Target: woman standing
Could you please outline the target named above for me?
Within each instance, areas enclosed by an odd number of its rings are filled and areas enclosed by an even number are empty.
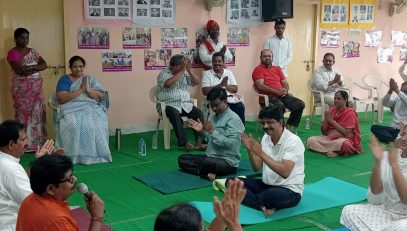
[[[345,154],[362,153],[360,142],[361,139],[357,113],[353,109],[348,107],[348,92],[340,90],[335,93],[334,102],[335,107],[325,112],[325,117],[321,124],[321,128],[322,136],[317,136],[309,137],[307,141],[307,146],[312,150],[325,154],[329,157],[333,158]]]
[[[36,151],[40,145],[44,143],[47,135],[45,126],[46,124],[46,116],[43,92],[42,91],[42,84],[43,80],[39,72],[44,70],[48,67],[45,61],[35,49],[28,47],[29,41],[29,31],[24,28],[19,28],[14,31],[14,36],[16,47],[12,48],[8,53],[7,59],[12,69],[12,84],[11,89],[12,97],[14,102],[13,106],[15,111],[15,119],[25,124],[27,129],[26,133],[28,138],[28,144],[27,151]]]

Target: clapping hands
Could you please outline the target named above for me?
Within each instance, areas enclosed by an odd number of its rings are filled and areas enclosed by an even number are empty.
[[[246,194],[246,189],[244,189],[244,182],[237,178],[234,180],[229,180],[227,190],[221,202],[215,195],[213,204],[214,206],[214,210],[216,217],[220,220],[228,227],[230,231],[237,231],[242,230],[239,219],[240,206]]]
[[[35,154],[36,159],[37,158],[42,157],[40,156],[47,154],[51,154],[55,153],[56,154],[63,155],[64,153],[64,149],[62,148],[55,148],[54,146],[54,142],[52,139],[48,140],[40,147],[39,146]]]

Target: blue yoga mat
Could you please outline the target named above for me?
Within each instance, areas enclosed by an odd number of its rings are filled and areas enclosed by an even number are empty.
[[[262,223],[281,219],[309,212],[354,203],[366,199],[367,189],[361,187],[332,177],[327,177],[315,183],[307,185],[305,187],[301,201],[296,207],[289,208],[275,211],[270,218],[265,218],[262,212],[242,205],[240,212],[240,220],[241,224],[246,225]],[[211,222],[215,217],[213,210],[213,206],[212,202],[203,202],[195,201],[190,203],[198,208],[206,222]]]
[[[137,176],[133,176],[133,178],[140,181],[144,183],[150,187],[164,194],[174,193],[189,190],[206,187],[212,186],[212,182],[208,180],[200,178],[199,176],[192,175],[179,170],[174,170],[172,171],[168,171],[151,173]],[[241,160],[236,176],[247,176],[260,175],[261,171],[257,173],[253,171],[249,160]]]

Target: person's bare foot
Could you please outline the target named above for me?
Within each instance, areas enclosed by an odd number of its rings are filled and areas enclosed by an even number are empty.
[[[335,152],[331,152],[333,151],[327,153],[328,158],[329,157],[331,158],[335,158],[339,155]]]
[[[210,173],[207,174],[209,180],[212,181],[214,181],[216,178],[216,174]]]
[[[193,148],[192,144],[188,143],[184,145],[185,148],[187,152],[190,152]]]
[[[270,209],[265,208],[267,207],[262,206],[261,209],[262,210],[265,217],[267,218],[269,217],[274,213],[275,209],[276,208]]]

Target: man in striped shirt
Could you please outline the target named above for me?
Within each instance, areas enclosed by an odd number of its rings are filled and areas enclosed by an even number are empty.
[[[178,146],[185,146],[186,151],[190,151],[193,147],[189,142],[186,134],[183,128],[183,121],[181,117],[185,116],[191,119],[204,122],[204,117],[202,111],[198,108],[194,106],[190,99],[189,86],[195,86],[200,84],[200,78],[191,71],[191,62],[182,55],[178,54],[171,57],[169,67],[161,71],[157,79],[157,84],[158,88],[157,95],[157,99],[166,103],[165,112],[173,127],[178,141]],[[205,149],[205,147],[202,143],[202,137],[198,132],[194,132],[195,138],[195,149]]]

